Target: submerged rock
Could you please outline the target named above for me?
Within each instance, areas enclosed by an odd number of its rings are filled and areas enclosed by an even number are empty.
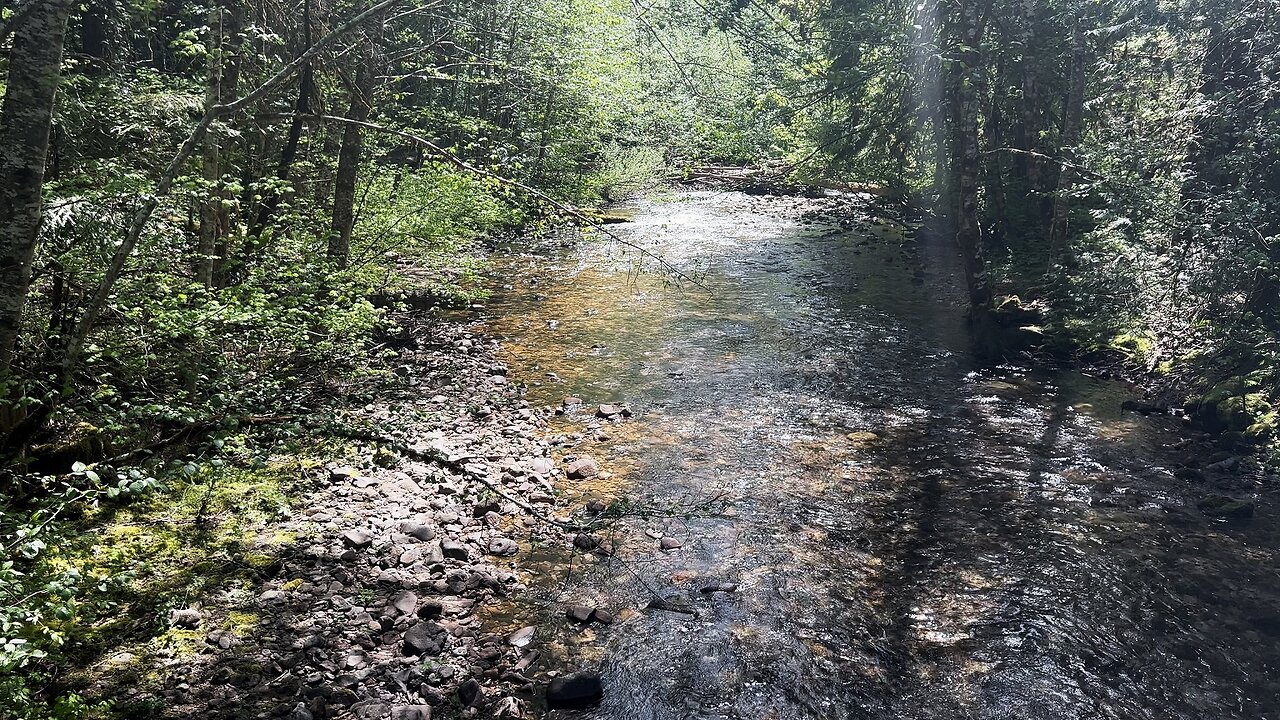
[[[1236,499],[1223,495],[1208,495],[1197,503],[1198,509],[1204,514],[1211,517],[1233,518],[1237,519],[1254,517],[1255,505],[1253,501]]]
[[[545,692],[548,709],[581,709],[591,707],[597,704],[603,699],[604,691],[602,679],[598,672],[582,671],[553,678]]]

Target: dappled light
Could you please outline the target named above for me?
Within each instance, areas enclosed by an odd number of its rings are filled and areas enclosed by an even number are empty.
[[[436,720],[1273,719],[1280,713],[1280,531],[1275,493],[1280,454],[1280,0],[167,0],[0,0],[0,720]]]

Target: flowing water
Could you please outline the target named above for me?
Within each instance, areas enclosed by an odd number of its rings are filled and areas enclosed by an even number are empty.
[[[953,254],[948,248],[906,238],[895,221],[827,215],[833,201],[755,198],[733,193],[687,192],[634,203],[634,220],[616,231],[702,283],[673,285],[670,274],[642,273],[602,244],[547,258],[514,257],[502,266],[507,290],[494,299],[489,330],[505,337],[514,377],[526,382],[531,403],[558,405],[568,394],[582,397],[590,408],[559,429],[585,433],[581,443],[564,451],[600,459],[605,475],[569,487],[570,493],[614,501],[626,517],[598,531],[616,557],[573,554],[560,547],[537,548],[523,561],[532,586],[516,626],[532,621],[551,670],[599,669],[608,688],[601,706],[562,717],[655,720],[682,718],[1280,718],[1280,537],[1264,498],[1250,521],[1225,522],[1201,516],[1194,502],[1205,490],[1174,478],[1169,444],[1179,439],[1175,421],[1120,414],[1124,388],[1076,374],[981,366],[970,355]],[[618,614],[615,624],[582,627],[564,619],[564,603],[599,605]],[[635,418],[582,430],[595,403],[626,402]],[[664,552],[653,535],[677,538],[684,547]],[[646,608],[656,594],[684,612]]]

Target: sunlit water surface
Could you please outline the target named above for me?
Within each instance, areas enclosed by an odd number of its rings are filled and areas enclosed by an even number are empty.
[[[634,272],[639,257],[600,243],[554,257],[505,259],[488,330],[505,337],[513,378],[527,383],[530,402],[558,405],[566,395],[628,404],[637,416],[575,449],[600,459],[608,476],[569,486],[569,492],[627,502],[651,516],[631,517],[600,533],[618,548],[614,561],[574,555],[559,548],[537,548],[526,562],[533,586],[512,626],[538,624],[540,645],[554,669],[599,668],[608,687],[603,705],[564,717],[654,720],[681,718],[1053,718],[1280,718],[1280,580],[1276,530],[1265,502],[1253,521],[1231,524],[1202,517],[1195,509],[1196,492],[1169,471],[1173,423],[1119,414],[1124,389],[1076,374],[1050,374],[1013,367],[983,368],[971,360],[951,250],[906,239],[897,223],[866,218],[841,226],[820,201],[755,198],[733,193],[689,192],[634,203],[634,222],[612,228],[702,283],[674,286],[669,274]],[[566,602],[605,606],[620,614],[614,625],[581,628],[562,617]],[[645,608],[654,594],[686,596],[695,615]],[[647,531],[683,540],[683,548],[665,553]],[[736,592],[699,592],[720,582],[736,584]]]

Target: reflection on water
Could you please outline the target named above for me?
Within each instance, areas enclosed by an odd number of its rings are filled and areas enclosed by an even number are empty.
[[[700,280],[705,287],[676,287],[596,245],[557,259],[510,258],[503,271],[512,288],[494,302],[490,330],[504,336],[515,375],[528,384],[531,402],[557,405],[568,394],[593,402],[626,402],[637,414],[631,423],[603,425],[605,440],[588,436],[572,451],[600,457],[610,476],[571,489],[648,510],[600,532],[619,547],[614,561],[545,548],[527,562],[532,586],[527,613],[557,668],[599,667],[608,685],[604,705],[574,717],[655,720],[678,718],[1280,718],[1280,576],[1267,506],[1246,526],[1212,522],[1196,513],[1192,492],[1161,463],[1167,428],[1117,413],[1123,390],[1082,376],[974,366],[968,352],[960,292],[949,249],[905,240],[895,224],[826,217],[824,201],[753,198],[731,193],[696,192],[637,204],[634,222],[617,230]],[[562,618],[565,601],[607,607],[619,614],[616,624],[579,629]],[[687,597],[695,615],[646,608],[654,594]],[[684,541],[679,550],[658,549],[663,535]]]

